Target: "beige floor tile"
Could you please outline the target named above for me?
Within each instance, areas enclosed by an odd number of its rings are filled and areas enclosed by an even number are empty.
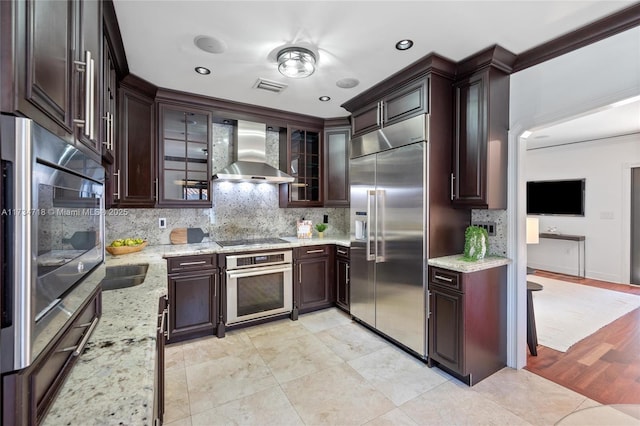
[[[186,373],[185,368],[176,368],[165,371],[165,414],[164,422],[169,423],[186,418],[190,417],[189,398]]]
[[[419,425],[399,408],[393,410],[366,423],[365,426],[417,426]]]
[[[340,325],[317,333],[316,336],[339,356],[346,361],[358,358],[389,346],[389,343],[385,341],[380,337],[362,326],[352,322],[347,324]]]
[[[259,348],[258,352],[280,384],[291,380],[344,363],[344,361],[336,355],[323,343],[314,334],[286,340],[275,346],[267,346]]]
[[[506,408],[535,425],[545,425],[554,424],[562,418],[572,412],[585,401],[586,397],[525,370],[517,370],[505,368],[477,384],[473,387],[474,391],[501,406]]]
[[[327,309],[306,314],[300,315],[298,321],[311,332],[314,333],[333,328],[338,326],[352,323],[350,316],[337,308]]]
[[[187,418],[180,419],[169,423],[164,422],[163,425],[166,426],[192,426],[191,417],[187,417]]]
[[[188,344],[182,345],[183,351],[184,364],[186,367],[232,355],[243,353],[254,349],[253,345],[248,337],[245,333],[236,333],[234,334],[229,334],[220,339],[214,336],[210,336],[206,338],[199,339]]]
[[[369,384],[349,366],[344,363],[330,369],[321,371],[293,380],[282,385],[284,392],[306,425],[359,425],[386,413],[394,408],[393,403]]]
[[[288,319],[281,320],[252,327],[246,329],[246,333],[253,345],[257,348],[268,346],[275,346],[290,339],[309,335],[312,333],[298,321],[292,321]]]
[[[191,420],[193,426],[225,425],[262,426],[275,425],[279,426],[294,425],[304,425],[279,385],[240,399],[232,401],[210,410],[194,415]]]
[[[399,408],[419,425],[494,425],[498,426],[509,425],[530,425],[530,423],[504,408],[488,400],[459,381],[448,381],[408,402]]]
[[[252,350],[241,354],[231,355],[214,360],[186,367],[187,381],[191,414],[197,414],[236,399],[247,396],[276,385],[277,381],[259,355]]]
[[[609,426],[635,426],[640,425],[640,405],[636,405],[636,412],[626,413],[615,408],[615,406],[602,405],[595,407],[591,407],[584,409],[578,410],[568,415],[555,424],[558,426],[600,426],[604,425]]]
[[[183,345],[169,345],[165,347],[165,370],[169,370],[175,368],[184,368]]]
[[[439,385],[449,380],[450,377],[438,369],[430,368],[424,363],[401,350],[394,347],[389,346],[368,355],[347,362],[353,368],[377,389],[383,393],[398,406]]]

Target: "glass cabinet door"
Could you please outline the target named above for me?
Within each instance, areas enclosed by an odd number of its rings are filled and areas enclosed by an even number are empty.
[[[288,173],[295,178],[294,182],[290,183],[289,187],[287,204],[292,206],[299,205],[321,205],[322,201],[321,196],[321,166],[320,162],[321,144],[320,130],[303,129],[299,128],[289,127],[288,132],[289,163],[287,165]]]
[[[171,205],[210,205],[210,168],[209,163],[211,115],[206,111],[176,108],[164,105],[160,105],[161,125],[161,142],[160,146],[161,158],[160,165],[161,173],[160,204]]]

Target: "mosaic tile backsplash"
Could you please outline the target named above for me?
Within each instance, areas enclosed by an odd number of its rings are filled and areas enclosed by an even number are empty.
[[[488,254],[502,256],[506,256],[507,252],[507,210],[483,210],[480,209],[476,210],[472,210],[472,222],[496,222],[496,236],[489,236],[489,241]]]
[[[149,241],[149,245],[170,244],[169,234],[173,228],[198,227],[210,233],[209,241],[244,238],[291,237],[296,236],[296,222],[302,218],[317,223],[323,221],[323,215],[327,214],[329,228],[324,232],[327,236],[348,234],[348,208],[279,208],[278,186],[271,184],[234,183],[228,182],[213,182],[213,209],[118,209],[119,215],[106,215],[106,238],[107,244],[115,239],[124,237],[143,238]],[[158,218],[166,218],[167,229],[159,229]]]

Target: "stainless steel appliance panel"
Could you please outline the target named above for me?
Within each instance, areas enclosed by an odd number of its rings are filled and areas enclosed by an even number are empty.
[[[425,269],[425,231],[426,169],[427,143],[421,142],[377,154],[376,173],[376,196],[377,214],[376,253],[375,257],[376,269],[376,328],[419,354],[425,354],[426,323],[425,316],[425,294],[423,277]]]
[[[104,234],[103,197],[104,168],[77,148],[28,119],[1,115],[2,171],[4,175],[1,205],[3,214],[0,218],[2,226],[2,308],[0,336],[2,351],[2,372],[14,371],[29,366],[98,285],[102,277],[92,277],[102,267],[104,256],[103,238]]]
[[[375,189],[375,178],[376,158],[375,154],[364,157],[351,160],[350,167],[351,190],[350,195],[351,199],[350,220],[351,227],[350,232],[351,249],[350,256],[351,283],[350,290],[350,311],[352,315],[374,327],[375,325],[375,259],[370,255],[374,250],[370,243],[375,233],[375,207],[372,193]]]

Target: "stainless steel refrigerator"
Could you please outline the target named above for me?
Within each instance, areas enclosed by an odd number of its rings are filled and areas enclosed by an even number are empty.
[[[350,227],[351,245],[351,314],[358,320],[375,329],[424,358],[427,354],[427,305],[426,278],[428,205],[428,115],[412,118],[352,140],[350,167],[351,191]]]

